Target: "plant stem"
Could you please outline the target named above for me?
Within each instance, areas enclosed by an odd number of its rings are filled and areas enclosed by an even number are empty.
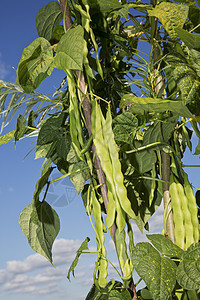
[[[166,213],[168,216],[166,223],[166,237],[172,241],[173,243],[175,242],[174,233],[174,227],[173,216],[170,203],[169,183],[170,181],[170,154],[163,151],[161,151],[161,178],[164,182],[163,183],[163,196],[164,208],[167,210]],[[151,17],[151,22],[152,22],[151,26],[152,30],[151,34],[151,38],[153,45],[153,60],[155,64],[154,72],[156,80],[156,93],[158,96],[160,89],[161,89],[163,85],[163,81],[162,74],[159,74],[159,67],[156,63],[160,55],[160,50],[158,46],[152,41],[158,40],[158,21],[156,17]],[[157,3],[157,0],[151,0],[151,4],[154,5]],[[164,96],[162,96],[163,100],[164,102]]]
[[[108,190],[106,181],[106,177],[102,169],[99,158],[96,154],[95,147],[93,143],[92,147],[92,151],[95,156],[95,161],[94,161],[97,172],[97,174],[101,189],[101,192],[103,199],[106,211],[107,211],[108,201]],[[91,104],[89,96],[87,95],[86,97],[85,95],[82,104],[84,115],[89,136],[91,135]],[[66,0],[60,0],[60,3],[63,14],[63,16],[65,12],[65,25],[66,29],[67,30],[73,26],[73,25],[70,13],[69,7],[67,4],[66,12],[65,10]],[[75,70],[75,71],[77,78],[80,78],[79,85],[79,87],[84,96],[85,94],[86,96],[87,86],[83,72],[78,70]],[[138,300],[134,283],[132,278],[129,288],[132,291],[133,295],[133,300]],[[112,234],[114,242],[116,249],[116,241],[115,236],[116,228],[115,224],[114,224],[111,229]]]

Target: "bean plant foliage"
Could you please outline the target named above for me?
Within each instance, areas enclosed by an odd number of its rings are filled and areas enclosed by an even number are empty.
[[[86,212],[95,230],[97,247],[94,268],[93,285],[85,299],[157,299],[199,299],[200,283],[200,245],[199,241],[200,195],[199,189],[195,192],[184,169],[182,161],[187,147],[195,155],[200,155],[200,22],[200,1],[177,1],[79,0],[48,1],[36,16],[37,38],[23,50],[16,73],[16,83],[0,81],[0,108],[2,119],[1,132],[17,113],[16,129],[0,136],[0,144],[5,144],[14,139],[15,143],[25,137],[36,137],[35,158],[43,158],[41,176],[36,184],[32,202],[20,213],[19,224],[32,249],[47,258],[52,265],[52,246],[60,228],[59,218],[56,212],[45,200],[51,180],[50,175],[56,167],[60,174],[58,180],[68,176],[82,197]],[[148,222],[160,205],[164,205],[164,228],[161,234],[147,235],[149,242],[134,244],[133,221],[137,224],[141,232],[148,229]],[[114,268],[122,280],[107,280],[109,263],[105,243],[105,236],[109,234],[114,242],[119,262],[119,269]],[[58,88],[53,94],[44,95],[36,91],[42,81],[51,75],[54,69],[60,69],[63,74],[63,80]],[[89,252],[88,244],[90,240],[88,236],[78,250],[67,276],[75,275],[75,268],[82,253]],[[139,291],[133,276],[134,269],[147,286]],[[194,131],[199,141],[193,152],[191,138]],[[45,196],[41,198],[41,192],[46,189]]]

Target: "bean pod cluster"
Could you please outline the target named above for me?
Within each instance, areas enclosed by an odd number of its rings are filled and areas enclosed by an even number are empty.
[[[96,153],[100,160],[102,168],[106,176],[106,180],[108,189],[108,201],[109,199],[107,210],[106,224],[108,229],[112,227],[115,222],[116,224],[115,242],[124,281],[131,278],[133,269],[132,265],[127,253],[127,249],[125,239],[125,228],[128,218],[136,219],[134,211],[132,210],[130,201],[127,196],[127,191],[124,185],[124,180],[121,168],[121,164],[119,158],[118,149],[114,139],[114,135],[112,129],[112,118],[110,108],[109,106],[106,117],[105,119],[99,105],[95,99],[92,103],[92,114],[91,118],[92,122],[92,129],[93,141],[96,149]]]
[[[186,173],[184,173],[184,186],[181,184],[173,173],[171,173],[170,186],[169,190],[171,199],[171,205],[173,213],[174,227],[175,242],[181,249],[185,250],[192,244],[199,242],[199,228],[197,212],[196,200],[190,183],[189,182],[188,177]]]

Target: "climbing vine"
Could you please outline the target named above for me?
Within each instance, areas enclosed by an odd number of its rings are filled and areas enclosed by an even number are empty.
[[[182,161],[186,148],[192,152],[192,133],[195,132],[199,140],[193,155],[200,155],[200,132],[199,127],[200,103],[200,1],[180,1],[74,0],[49,1],[36,15],[36,26],[39,37],[24,49],[16,73],[16,82],[12,83],[0,80],[0,111],[2,118],[1,130],[18,114],[16,129],[0,136],[0,144],[5,144],[14,139],[15,143],[24,137],[36,136],[35,158],[44,158],[41,176],[36,184],[32,202],[20,213],[19,224],[32,249],[45,257],[52,263],[52,246],[60,228],[59,218],[56,212],[45,200],[50,182],[50,175],[56,167],[61,176],[57,180],[69,176],[77,191],[82,197],[86,212],[96,233],[97,255],[94,268],[93,285],[85,299],[161,299],[198,299],[200,293],[199,190],[195,192],[184,169]],[[134,244],[134,234],[132,224],[136,223],[141,232],[148,229],[148,222],[160,205],[164,205],[164,227],[161,234],[147,235],[149,242]],[[109,263],[105,243],[105,235],[110,235],[114,243],[119,263],[120,282],[115,280],[107,281]],[[57,90],[51,95],[44,95],[36,92],[41,82],[51,75],[55,68],[63,71],[63,80]],[[81,254],[87,252],[90,239],[87,237],[80,247],[67,275],[68,280],[73,273]],[[134,269],[147,286],[139,291],[133,274]],[[41,192],[46,188],[45,196],[41,199]]]

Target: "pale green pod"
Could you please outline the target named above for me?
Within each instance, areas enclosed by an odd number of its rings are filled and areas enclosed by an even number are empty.
[[[193,229],[193,233],[194,243],[200,242],[199,241],[199,226],[198,215],[198,211],[196,203],[196,199],[194,194],[193,191],[191,184],[189,183],[188,176],[185,172],[184,175],[184,189],[186,196],[188,200],[188,206],[190,213],[192,217],[191,219],[192,221]]]

